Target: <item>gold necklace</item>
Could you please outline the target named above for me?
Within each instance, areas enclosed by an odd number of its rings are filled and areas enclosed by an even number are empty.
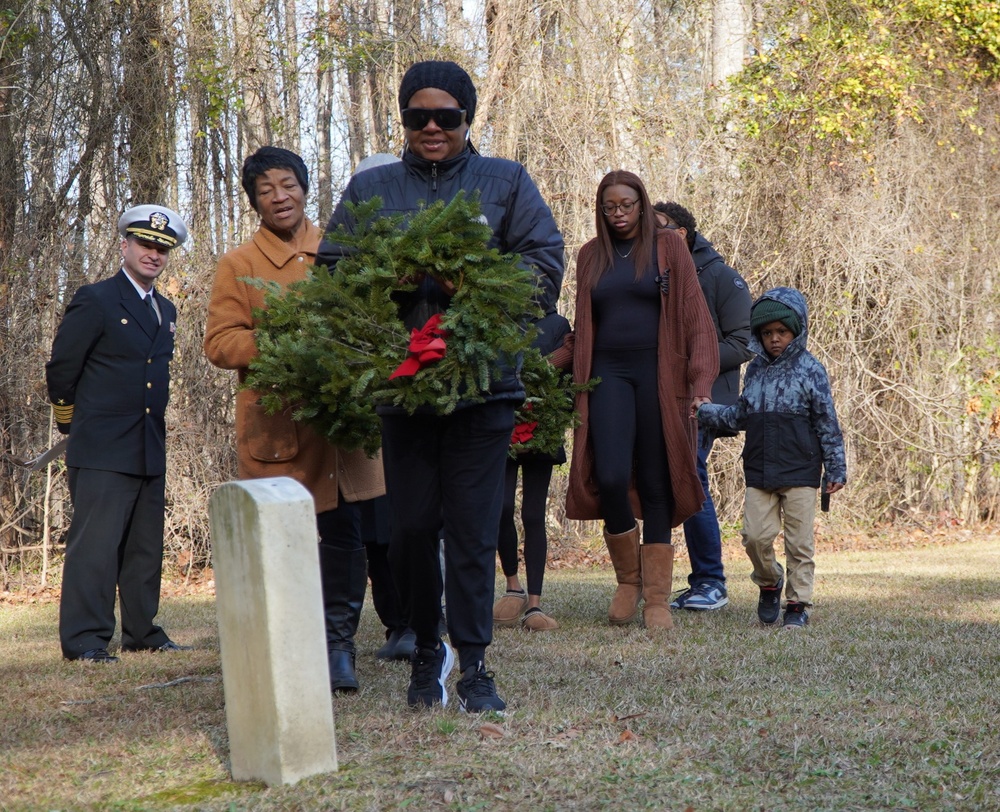
[[[637,242],[633,240],[632,244],[627,252],[623,254],[618,251],[617,244],[613,243],[613,247],[616,253],[619,257],[623,259],[628,258],[633,251]]]

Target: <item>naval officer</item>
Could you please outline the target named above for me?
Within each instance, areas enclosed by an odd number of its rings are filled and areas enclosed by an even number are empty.
[[[47,386],[59,432],[69,435],[66,460],[73,515],[67,539],[60,606],[59,635],[65,659],[110,663],[118,660],[107,651],[115,630],[115,590],[120,604],[122,651],[178,651],[187,648],[174,643],[154,620],[158,611],[162,564],[166,469],[165,419],[176,324],[176,308],[154,286],[167,265],[171,251],[185,241],[188,231],[180,215],[162,205],[141,205],[128,209],[119,220],[121,271],[109,278],[77,289],[58,328],[46,370]]]

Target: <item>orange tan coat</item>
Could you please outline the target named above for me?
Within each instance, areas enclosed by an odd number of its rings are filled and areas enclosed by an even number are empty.
[[[241,388],[236,398],[236,434],[239,478],[243,479],[288,476],[303,484],[313,496],[317,514],[338,507],[340,492],[349,503],[384,495],[385,489],[381,458],[369,459],[363,451],[345,452],[325,440],[306,424],[291,420],[289,411],[269,416],[258,403],[259,393]],[[322,232],[307,219],[305,226],[308,231],[302,244],[309,246],[308,250],[298,252],[267,229],[258,228],[251,240],[226,253],[219,261],[208,310],[204,349],[209,361],[217,367],[236,370],[239,384],[243,384],[251,360],[257,354],[252,311],[264,306],[264,291],[243,282],[243,278],[257,278],[276,282],[284,287],[305,277],[307,268],[314,263]]]

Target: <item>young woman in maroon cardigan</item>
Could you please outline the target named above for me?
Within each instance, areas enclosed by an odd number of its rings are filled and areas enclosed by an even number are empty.
[[[632,172],[616,171],[603,177],[596,194],[596,237],[583,246],[578,256],[575,336],[572,342],[574,379],[580,384],[595,376],[602,381],[591,391],[578,394],[577,406],[582,422],[575,432],[566,513],[573,519],[603,519],[604,535],[619,584],[609,610],[609,622],[620,626],[637,618],[640,600],[644,598],[643,619],[647,627],[672,628],[668,599],[671,590],[674,549],[670,543],[671,530],[700,509],[705,496],[696,469],[696,406],[710,401],[711,387],[719,369],[717,337],[686,244],[674,231],[657,229],[652,206],[642,180]],[[637,520],[643,519],[643,545]]]

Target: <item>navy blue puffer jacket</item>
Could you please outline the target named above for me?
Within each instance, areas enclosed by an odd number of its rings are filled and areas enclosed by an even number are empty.
[[[381,166],[359,173],[352,178],[330,220],[325,233],[329,234],[342,225],[351,230],[353,223],[344,203],[357,204],[377,196],[382,200],[381,216],[412,213],[439,200],[447,202],[462,190],[469,196],[478,191],[482,212],[494,234],[488,245],[504,253],[516,253],[539,280],[538,303],[544,313],[554,311],[559,296],[564,272],[564,244],[551,212],[525,168],[517,162],[483,156],[467,147],[461,154],[447,161],[431,162],[406,151],[401,162]],[[432,278],[427,276],[407,301],[401,301],[401,315],[407,328],[422,326],[430,316],[446,310],[450,298]],[[487,400],[522,400],[525,394],[515,366],[498,359]],[[342,248],[323,239],[317,255],[317,265],[334,266],[342,254]]]

